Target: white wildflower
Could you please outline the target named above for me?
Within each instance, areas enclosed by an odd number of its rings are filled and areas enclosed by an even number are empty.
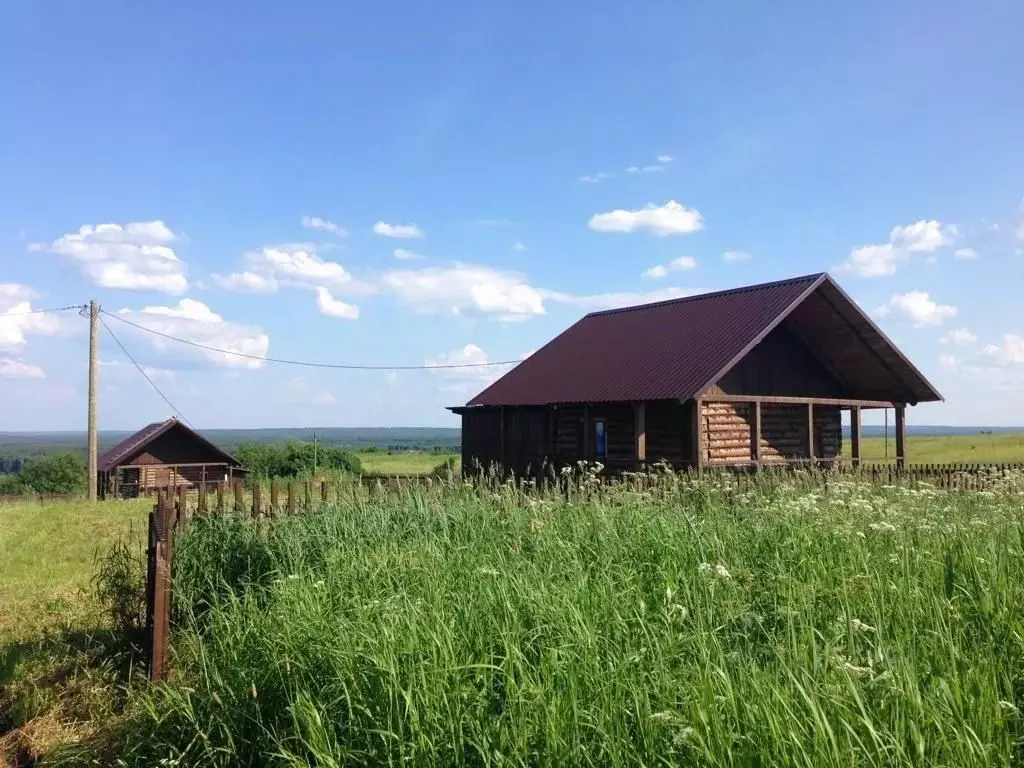
[[[1012,702],[1004,700],[1000,700],[999,703],[1000,708],[1004,710],[1013,714],[1019,714],[1019,709]]]
[[[847,671],[856,676],[861,677],[871,675],[874,671],[869,667],[857,666],[847,662],[843,662],[843,666]]]
[[[856,618],[853,618],[850,623],[852,628],[856,630],[868,633],[873,633],[877,630],[875,628],[863,622]]]
[[[866,537],[865,533],[862,531],[856,531],[856,536],[860,538],[865,539]]]
[[[688,742],[694,733],[694,729],[689,726],[685,726],[677,731],[673,736],[673,745],[677,747],[682,747]]]
[[[492,576],[496,576],[500,575],[498,570],[492,568],[486,567],[481,568],[477,571],[482,574]]]
[[[884,521],[873,523],[869,524],[869,528],[875,531],[880,532],[892,532],[896,530],[896,527],[889,523]]]

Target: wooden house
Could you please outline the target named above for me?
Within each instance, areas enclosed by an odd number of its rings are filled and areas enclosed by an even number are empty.
[[[159,489],[197,486],[205,483],[209,488],[228,483],[242,471],[238,460],[174,417],[165,421],[153,423],[121,441],[101,456],[98,462],[98,487],[102,493],[124,498],[153,493]]]
[[[834,462],[841,450],[841,411],[850,411],[852,462],[859,463],[861,410],[894,408],[896,463],[905,463],[905,406],[943,399],[939,393],[828,274],[823,273],[679,299],[588,314],[462,406],[449,409],[462,416],[462,459],[465,470],[496,465],[520,475],[535,473],[542,464],[562,465],[580,460],[599,461],[612,470],[630,469],[662,459],[678,467]]]

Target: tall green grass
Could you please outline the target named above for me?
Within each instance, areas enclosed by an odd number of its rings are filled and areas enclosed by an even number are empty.
[[[748,492],[733,491],[724,480],[692,482],[668,476],[652,489],[577,490],[570,499],[522,493],[510,487],[481,491],[461,486],[351,500],[296,519],[198,519],[176,545],[176,627],[172,682],[147,692],[140,712],[126,724],[122,759],[127,764],[319,766],[364,765],[463,765],[968,766],[1019,765],[1024,755],[1024,516],[1020,486],[976,494],[837,483],[816,490],[772,482]]]

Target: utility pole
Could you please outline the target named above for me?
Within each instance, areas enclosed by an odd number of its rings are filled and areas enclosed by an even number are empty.
[[[88,388],[87,446],[88,456],[88,501],[93,502],[97,501],[98,463],[97,419],[98,357],[98,328],[99,306],[95,300],[91,300],[89,306],[89,343]]]

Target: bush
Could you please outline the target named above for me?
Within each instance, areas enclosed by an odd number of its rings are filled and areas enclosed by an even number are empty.
[[[314,444],[300,441],[289,441],[286,445],[254,444],[244,444],[235,451],[235,455],[252,476],[257,478],[294,477],[319,473],[342,473],[357,474],[361,472],[361,463],[356,455],[342,449],[319,445],[314,449]]]
[[[25,493],[26,490],[20,474],[13,473],[11,474],[0,474],[0,495],[19,495]]]
[[[73,494],[82,492],[86,489],[87,473],[85,464],[80,457],[72,453],[59,453],[31,460],[24,465],[20,473],[20,481],[25,491],[43,494]]]

